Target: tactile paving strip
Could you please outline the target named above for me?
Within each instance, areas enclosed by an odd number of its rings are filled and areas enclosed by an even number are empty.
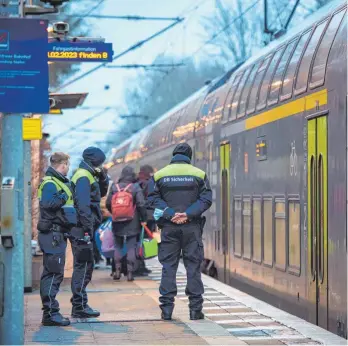
[[[211,287],[205,286],[204,301],[203,309],[205,316],[219,325],[225,328],[229,333],[248,344],[253,345],[259,344],[266,345],[305,345],[322,344],[319,342],[308,338],[292,328],[286,326],[267,316],[260,314],[249,307],[224,294],[223,294]],[[178,272],[177,277],[177,287],[178,291],[177,298],[184,301],[188,300],[185,293],[186,281],[186,276],[183,272]],[[149,267],[153,272],[148,276],[153,280],[159,283],[161,279],[161,267],[157,265]]]

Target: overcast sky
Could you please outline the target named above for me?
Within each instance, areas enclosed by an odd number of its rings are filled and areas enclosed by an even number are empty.
[[[133,15],[167,17],[185,16],[185,22],[156,38],[139,49],[116,61],[115,64],[150,64],[157,55],[164,52],[185,56],[196,50],[202,45],[202,38],[199,33],[200,29],[199,21],[202,15],[206,14],[214,8],[214,0],[209,0],[106,0],[100,14],[109,15]],[[127,86],[127,80],[136,74],[136,70],[127,70],[102,68],[61,91],[66,92],[88,92],[89,96],[86,100],[84,106],[99,107],[119,107],[121,113],[125,105],[123,99],[124,90]],[[105,19],[89,19],[89,23],[93,24],[95,29],[93,36],[100,36],[105,37],[106,41],[113,43],[114,53],[119,53],[138,41],[142,40],[168,25],[171,22],[139,21],[129,21]],[[73,161],[78,159],[84,148],[104,139],[107,133],[100,132],[117,128],[117,110],[110,110],[79,129],[90,129],[100,131],[96,133],[86,133],[75,131],[65,136],[60,137],[54,144],[52,149],[71,152]],[[96,110],[77,110],[66,110],[62,116],[49,115],[45,117],[44,131],[50,133],[52,138],[100,111]],[[93,63],[84,63],[77,75],[97,65]],[[104,85],[110,85],[110,90],[104,90]]]

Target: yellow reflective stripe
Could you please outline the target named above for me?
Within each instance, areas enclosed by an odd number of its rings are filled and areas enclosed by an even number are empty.
[[[87,177],[91,185],[96,182],[96,180],[94,176],[87,170],[82,168],[79,168],[75,173],[71,180],[75,185],[77,181],[77,180],[83,177]]]
[[[73,205],[74,203],[73,199],[73,195],[71,191],[67,185],[57,179],[53,177],[47,176],[46,175],[43,179],[43,181],[40,185],[38,191],[38,198],[41,199],[42,195],[42,191],[45,184],[49,182],[53,183],[56,187],[58,192],[61,189],[67,194],[68,198],[67,203],[66,201],[65,205]]]
[[[170,164],[164,168],[159,171],[155,173],[154,178],[155,181],[157,181],[164,177],[173,176],[191,176],[198,177],[202,179],[206,178],[205,177],[205,172],[189,164]]]
[[[285,104],[267,111],[255,116],[246,119],[245,124],[245,129],[247,130],[255,128],[293,115],[298,114],[304,111],[313,109],[318,106],[326,105],[328,101],[327,89],[325,89],[320,91]]]

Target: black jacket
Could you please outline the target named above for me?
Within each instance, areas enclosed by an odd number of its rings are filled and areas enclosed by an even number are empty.
[[[193,166],[189,158],[185,155],[177,154],[173,158],[170,164],[155,174],[149,185],[149,194],[147,200],[148,205],[153,208],[164,210],[163,218],[162,222],[169,222],[176,212],[186,213],[190,221],[196,222],[200,222],[201,216],[212,205],[212,193],[208,179],[205,172]]]
[[[75,194],[75,203],[78,216],[79,226],[83,228],[83,231],[93,235],[94,230],[98,228],[102,222],[102,214],[100,206],[101,198],[105,196],[108,189],[109,180],[106,174],[101,177],[99,177],[94,169],[83,160],[79,166],[79,168],[87,169],[95,178],[96,180],[92,185],[87,177],[83,177],[78,179],[75,184],[72,184]]]
[[[68,229],[69,226],[61,210],[61,209],[65,204],[68,199],[68,195],[62,190],[58,191],[56,185],[50,182],[46,182],[42,189],[42,194],[41,199],[39,203],[40,211],[40,217],[39,222],[46,221],[48,226],[50,223],[58,225]],[[72,192],[72,188],[68,179],[64,176],[51,167],[49,167],[46,172],[46,176],[50,176],[55,178],[67,185]]]
[[[132,193],[133,198],[133,202],[136,207],[134,217],[131,221],[121,222],[113,222],[112,226],[114,234],[118,236],[131,236],[138,235],[141,231],[141,222],[147,220],[147,214],[144,196],[143,192],[140,186],[132,180],[126,177],[120,179],[119,183],[118,183],[121,189],[125,188],[130,182],[132,185],[130,189]],[[111,206],[112,197],[117,191],[115,184],[113,184],[110,190],[109,194],[107,198],[106,205],[107,209],[112,213]]]

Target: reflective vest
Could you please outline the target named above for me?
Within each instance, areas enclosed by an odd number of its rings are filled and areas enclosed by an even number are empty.
[[[87,177],[91,185],[96,182],[97,182],[96,178],[87,170],[82,168],[79,168],[75,173],[72,178],[71,180],[74,185],[76,185],[77,180],[83,177]]]
[[[44,176],[43,180],[38,189],[38,197],[40,201],[42,197],[42,192],[43,188],[48,182],[53,183],[56,187],[57,191],[63,190],[67,195],[68,199],[65,204],[67,206],[72,206],[74,205],[73,194],[69,187],[58,179],[54,177],[50,176]]]

